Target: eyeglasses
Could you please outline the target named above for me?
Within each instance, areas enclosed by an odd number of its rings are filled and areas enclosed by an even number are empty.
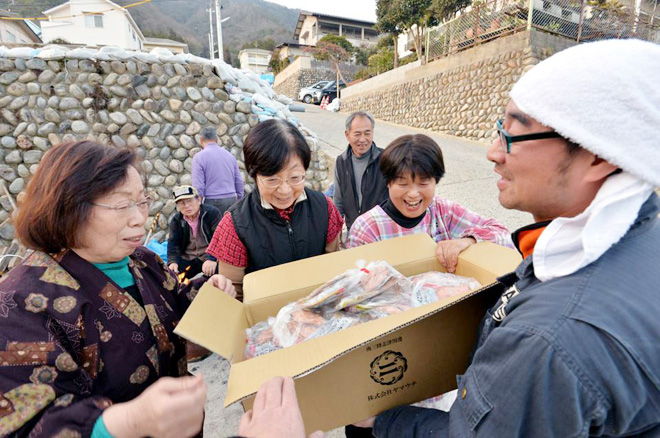
[[[504,119],[499,119],[496,123],[496,128],[499,135],[501,144],[506,153],[510,153],[511,143],[532,140],[555,138],[559,138],[563,137],[558,133],[553,131],[525,134],[526,135],[511,136],[503,127]]]
[[[127,215],[137,208],[142,212],[147,212],[150,208],[153,201],[151,197],[147,197],[140,201],[126,201],[113,205],[102,204],[96,203],[91,203],[92,205],[109,209],[113,210],[119,214],[123,215]]]
[[[271,176],[267,177],[257,176],[267,188],[273,189],[277,188],[284,182],[291,186],[297,186],[305,182],[306,177],[305,173],[300,175],[294,175],[286,179],[281,178],[276,176]]]

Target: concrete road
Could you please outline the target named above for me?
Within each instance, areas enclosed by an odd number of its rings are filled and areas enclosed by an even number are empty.
[[[502,208],[497,200],[496,176],[492,170],[494,165],[486,160],[486,145],[471,141],[377,120],[375,130],[375,142],[383,148],[396,138],[406,134],[424,133],[432,137],[441,147],[445,160],[446,174],[438,186],[437,192],[441,195],[455,201],[484,216],[495,217],[512,230],[532,222],[530,215]],[[214,355],[201,362],[189,365],[189,369],[193,374],[202,373],[208,385],[208,397],[204,433],[205,438],[218,438],[231,436],[237,434],[239,421],[243,411],[240,405],[223,408],[229,371],[229,363]],[[344,123],[348,114],[325,111],[314,105],[305,105],[306,113],[295,113],[303,125],[317,134],[322,149],[334,158],[346,149],[347,142],[344,136]],[[329,438],[337,438],[344,437],[343,430],[339,429],[325,435]]]
[[[481,215],[498,219],[512,231],[533,222],[531,215],[515,211],[503,209],[497,200],[498,192],[496,185],[497,176],[493,171],[493,164],[486,159],[487,145],[472,141],[424,130],[377,120],[374,132],[374,140],[379,147],[384,148],[392,141],[401,135],[423,133],[433,138],[441,147],[445,163],[446,173],[438,186],[437,193],[460,204]],[[316,105],[305,105],[305,113],[294,113],[304,126],[317,134],[321,148],[334,158],[343,152],[348,145],[344,135],[347,113],[335,113],[321,109]]]

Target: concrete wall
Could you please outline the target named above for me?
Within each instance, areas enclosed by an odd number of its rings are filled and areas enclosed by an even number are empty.
[[[348,112],[363,110],[371,111],[376,118],[410,126],[428,129],[449,134],[487,142],[494,136],[494,122],[502,115],[508,99],[508,91],[521,75],[543,59],[558,51],[573,45],[573,41],[532,30],[504,37],[451,56],[437,60],[425,65],[407,65],[347,88],[342,92],[342,111]]]
[[[209,64],[164,62],[147,63],[134,59],[115,61],[57,59],[46,61],[41,59],[1,58],[0,63],[0,179],[4,180],[12,197],[19,199],[30,177],[37,169],[42,156],[51,146],[62,142],[89,139],[134,149],[141,158],[149,189],[155,200],[146,228],[150,227],[157,212],[163,213],[158,220],[155,237],[164,237],[169,219],[176,208],[170,194],[173,186],[191,183],[192,158],[199,150],[199,133],[204,126],[215,126],[221,144],[236,157],[245,180],[242,145],[248,133],[259,121],[249,102],[230,100],[223,83]],[[312,150],[312,158],[306,184],[315,189],[324,189],[329,185],[328,158],[319,155],[315,135],[300,127]],[[9,197],[0,192],[0,246],[8,244],[15,235],[11,222],[3,223],[13,209]]]

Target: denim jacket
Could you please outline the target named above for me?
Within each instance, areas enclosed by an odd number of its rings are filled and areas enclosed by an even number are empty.
[[[407,406],[396,408],[378,415],[374,428],[375,437],[437,436],[442,437],[548,437],[629,436],[660,437],[660,265],[660,202],[654,193],[641,209],[637,220],[624,237],[596,261],[572,275],[541,282],[535,277],[532,256],[525,259],[513,274],[501,279],[509,288],[482,321],[481,330],[471,364],[463,375],[458,377],[458,397],[449,413]]]

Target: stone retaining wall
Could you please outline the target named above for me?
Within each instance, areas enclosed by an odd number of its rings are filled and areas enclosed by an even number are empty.
[[[260,121],[249,102],[231,100],[224,88],[224,83],[215,73],[212,65],[174,62],[150,63],[134,60],[99,61],[94,59],[76,59],[0,58],[0,179],[5,182],[12,197],[19,199],[28,179],[36,170],[42,156],[51,146],[64,141],[91,139],[121,147],[134,148],[143,160],[142,164],[147,176],[148,188],[156,199],[145,228],[150,228],[157,212],[163,213],[158,220],[155,237],[163,238],[175,206],[171,196],[172,186],[191,183],[192,156],[199,151],[199,133],[205,125],[215,126],[221,143],[237,158],[242,174],[246,178],[242,149],[246,134]],[[310,130],[300,127],[313,152],[307,184],[314,189],[324,189],[328,184],[328,158],[318,154],[317,138]],[[0,190],[0,245],[7,245],[14,236],[14,228],[8,218],[12,208],[9,198]]]
[[[297,100],[300,89],[312,85],[317,82],[324,80],[332,81],[336,80],[336,72],[333,64],[329,62],[314,61],[307,58],[301,57],[279,74],[275,79],[274,90],[278,93]],[[340,67],[343,77],[350,82],[355,75],[362,67],[349,64],[341,64]]]
[[[300,69],[297,73],[290,76],[280,84],[276,85],[274,89],[277,93],[282,94],[295,100],[297,100],[300,89],[313,84],[319,81],[326,80],[335,80],[336,75],[333,70],[316,68],[318,69]]]
[[[490,143],[495,133],[494,122],[503,115],[508,98],[508,92],[521,75],[543,59],[575,43],[569,40],[533,30],[514,34],[415,68],[404,67],[400,75],[395,72],[383,78],[376,77],[343,91],[342,112],[365,110],[372,112],[376,118],[404,125],[426,129]]]

